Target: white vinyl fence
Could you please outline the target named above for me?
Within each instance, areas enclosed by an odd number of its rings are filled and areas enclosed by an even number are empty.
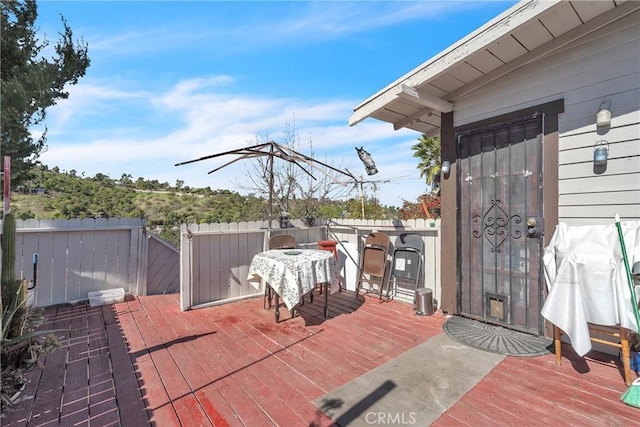
[[[143,219],[100,219],[16,220],[16,263],[15,270],[16,278],[28,281],[33,288],[29,291],[29,300],[32,305],[42,307],[56,304],[86,300],[89,292],[122,287],[126,293],[145,295],[146,291],[146,276],[147,242]]]
[[[347,289],[354,290],[357,282],[357,271],[359,262],[360,250],[368,234],[376,231],[386,233],[390,238],[391,245],[388,256],[391,260],[397,238],[404,233],[412,233],[419,234],[424,242],[423,265],[418,285],[432,289],[435,302],[441,301],[440,273],[440,220],[417,219],[404,221],[396,220],[329,220],[328,238],[338,242],[338,250],[340,254],[341,274],[347,285]],[[409,285],[407,280],[401,280],[396,283],[392,277],[387,277],[391,284],[392,295],[397,299],[413,302],[415,287]],[[388,274],[392,268],[388,265]]]
[[[386,221],[333,220],[310,227],[301,221],[295,220],[290,228],[276,228],[269,231],[267,221],[218,224],[188,224],[181,227],[180,275],[181,309],[186,310],[214,305],[262,295],[262,291],[255,288],[247,282],[248,269],[254,255],[265,250],[270,234],[292,234],[300,247],[316,247],[318,241],[329,239],[338,241],[339,264],[341,279],[348,289],[355,290],[356,279],[360,248],[368,234],[373,231],[381,231],[389,234],[392,245],[401,233],[419,233],[425,243],[423,272],[420,285],[433,288],[433,297],[438,301],[440,297],[440,220]],[[413,294],[408,292],[403,294],[394,288],[394,298],[412,301]],[[393,245],[389,254],[393,254]]]
[[[86,300],[89,292],[123,287],[127,294],[141,295],[176,292],[179,284],[181,310],[220,304],[261,295],[247,280],[248,269],[254,255],[265,250],[270,234],[292,234],[301,247],[316,247],[319,240],[331,239],[338,242],[340,276],[343,286],[351,290],[355,289],[360,249],[368,233],[381,230],[391,237],[390,257],[397,237],[403,233],[419,233],[425,244],[423,272],[419,285],[433,289],[433,298],[440,300],[440,220],[387,221],[333,220],[309,227],[299,220],[292,221],[289,227],[269,230],[267,221],[220,224],[188,224],[181,227],[181,248],[179,252],[162,240],[146,233],[144,219],[101,219],[43,220],[17,220],[16,245],[16,277],[29,282],[33,287],[29,294],[31,304],[40,307]],[[397,299],[412,301],[411,289],[404,293],[399,286],[392,286],[392,296]]]
[[[257,296],[261,293],[248,283],[247,278],[249,266],[254,255],[265,250],[269,238],[268,221],[254,222],[199,224],[182,225],[181,230],[180,258],[181,278],[180,287],[181,291],[181,309],[185,310]],[[292,234],[300,245],[317,242],[325,237],[325,230],[323,226],[310,227],[302,226],[302,221],[292,221],[293,227],[271,230],[271,234]]]

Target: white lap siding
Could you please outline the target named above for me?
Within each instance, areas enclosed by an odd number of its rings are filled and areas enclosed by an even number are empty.
[[[566,46],[560,51],[541,58],[520,68],[463,98],[455,100],[455,125],[459,126],[563,98],[565,112],[559,115],[559,171],[559,220],[574,224],[611,222],[616,212],[625,220],[640,220],[640,47],[640,13],[636,12],[623,19]],[[595,169],[593,163],[593,146],[599,140],[607,140],[609,149],[608,165],[604,171]],[[603,100],[611,100],[612,119],[610,128],[600,132],[596,127],[595,115]]]

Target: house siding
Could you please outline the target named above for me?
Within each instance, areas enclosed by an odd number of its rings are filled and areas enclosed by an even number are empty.
[[[617,212],[625,220],[640,220],[640,48],[640,12],[636,12],[606,27],[568,45],[560,51],[527,65],[463,98],[454,101],[455,107],[454,119],[456,127],[559,99],[564,99],[565,111],[559,117],[558,182],[558,220],[572,224],[609,223]],[[593,146],[599,140],[607,140],[609,149],[609,160],[605,170],[595,170],[593,163]],[[603,100],[611,100],[612,126],[604,131],[596,129],[595,115]],[[545,164],[546,171],[557,166]]]

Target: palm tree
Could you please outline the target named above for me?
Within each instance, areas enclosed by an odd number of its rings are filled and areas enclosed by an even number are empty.
[[[414,157],[421,159],[417,167],[420,172],[420,176],[425,178],[426,184],[432,187],[438,179],[441,169],[441,144],[438,137],[427,137],[426,134],[422,134],[418,139],[418,143],[412,146],[411,149],[414,150]]]

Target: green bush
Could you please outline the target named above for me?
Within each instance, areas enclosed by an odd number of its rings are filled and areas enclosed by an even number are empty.
[[[2,305],[2,331],[0,346],[0,364],[1,368],[0,405],[2,411],[12,403],[12,396],[19,392],[26,379],[25,373],[33,369],[37,364],[42,356],[58,347],[57,339],[51,334],[55,331],[43,331],[38,329],[45,321],[42,310],[29,307],[26,302],[26,287],[28,282],[22,282],[15,279],[14,271],[15,259],[15,244],[16,222],[13,214],[7,213],[3,217],[2,246],[2,273],[1,277]]]

